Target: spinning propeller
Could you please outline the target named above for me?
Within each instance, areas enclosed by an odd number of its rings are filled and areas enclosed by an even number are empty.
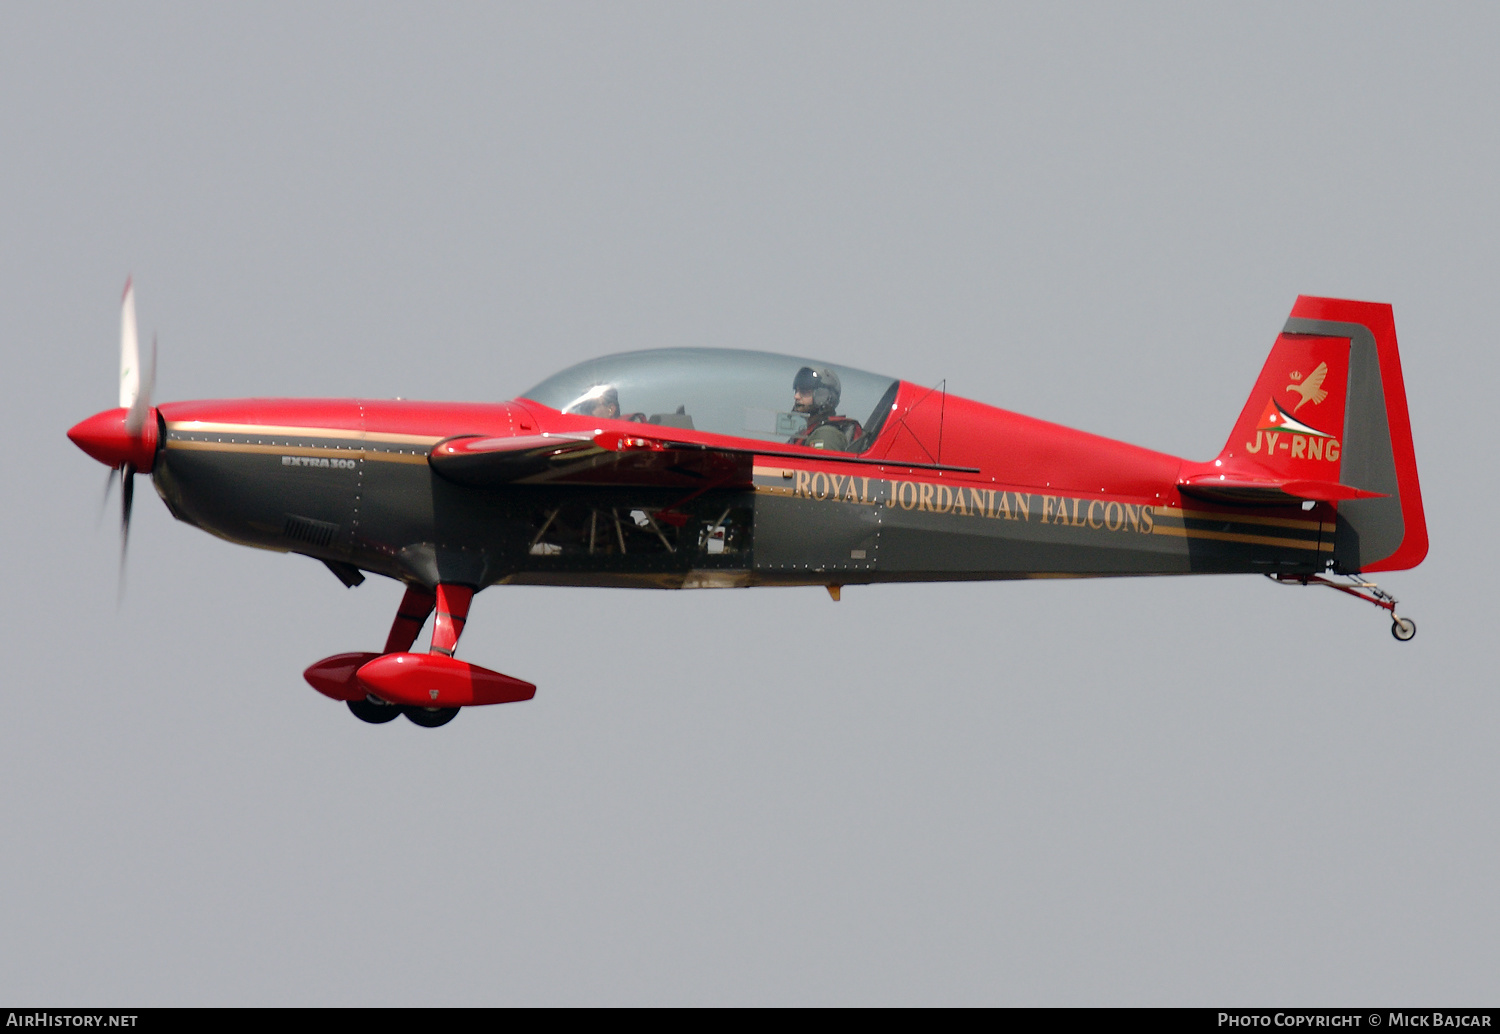
[[[123,571],[133,503],[134,475],[152,471],[159,435],[156,412],[151,406],[156,364],[156,343],[153,338],[150,366],[142,378],[135,310],[133,284],[127,280],[122,302],[119,408],[102,412],[79,423],[68,432],[69,438],[85,452],[110,468],[105,487],[106,506],[116,477],[121,478],[121,566]]]

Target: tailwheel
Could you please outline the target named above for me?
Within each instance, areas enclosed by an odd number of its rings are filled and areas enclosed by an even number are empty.
[[[415,724],[425,728],[435,728],[443,726],[452,720],[459,712],[459,708],[428,708],[408,706],[401,709],[409,720]]]
[[[1344,575],[1345,582],[1337,582],[1320,575],[1267,574],[1266,577],[1279,584],[1288,585],[1322,585],[1362,600],[1387,611],[1392,619],[1391,633],[1396,640],[1403,642],[1410,641],[1416,635],[1416,623],[1409,618],[1400,617],[1396,612],[1397,599],[1374,583],[1357,575]]]
[[[347,701],[348,708],[356,717],[365,722],[373,724],[382,724],[391,721],[400,716],[403,710],[401,706],[386,703],[367,696],[367,699]]]

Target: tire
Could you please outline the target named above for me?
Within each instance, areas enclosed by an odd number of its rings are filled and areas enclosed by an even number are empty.
[[[459,712],[459,708],[425,708],[409,706],[402,708],[407,718],[415,724],[425,728],[435,728],[443,726],[452,720]]]
[[[1416,625],[1414,621],[1408,618],[1395,618],[1392,623],[1391,630],[1393,637],[1402,642],[1410,641],[1416,635]]]
[[[350,711],[359,719],[370,724],[382,724],[393,720],[401,714],[403,709],[399,706],[367,699],[363,700],[348,701],[347,705]]]

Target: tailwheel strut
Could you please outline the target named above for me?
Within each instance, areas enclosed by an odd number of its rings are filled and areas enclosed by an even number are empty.
[[[1397,599],[1374,583],[1355,575],[1342,576],[1348,580],[1342,582],[1320,575],[1266,574],[1270,579],[1278,584],[1289,585],[1322,585],[1347,594],[1388,611],[1392,619],[1391,633],[1394,638],[1403,642],[1410,641],[1416,635],[1416,624],[1412,619],[1399,616],[1396,611]]]

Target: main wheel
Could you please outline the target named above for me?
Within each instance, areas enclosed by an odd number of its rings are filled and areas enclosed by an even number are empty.
[[[1414,621],[1408,618],[1394,618],[1391,627],[1391,634],[1399,641],[1409,641],[1416,635],[1416,625]]]
[[[373,724],[382,724],[393,720],[402,714],[403,708],[398,705],[388,704],[367,698],[363,700],[348,701],[347,705],[349,709],[356,717],[365,722]]]
[[[459,708],[427,708],[408,706],[402,709],[409,720],[418,725],[425,728],[434,728],[442,726],[451,721],[459,712]]]

